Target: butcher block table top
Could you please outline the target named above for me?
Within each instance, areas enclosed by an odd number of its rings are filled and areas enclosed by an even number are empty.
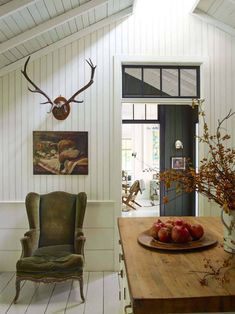
[[[231,269],[226,273],[230,276],[230,281],[222,284],[214,278],[208,278],[208,286],[201,286],[200,279],[204,276],[201,272],[205,271],[205,258],[209,259],[217,265],[216,261],[222,261],[230,256],[226,253],[221,246],[222,240],[222,224],[219,217],[178,217],[186,220],[191,223],[198,223],[202,224],[205,230],[211,234],[218,240],[218,244],[202,249],[197,249],[189,251],[171,251],[148,248],[138,243],[137,239],[140,234],[151,227],[156,218],[151,217],[142,217],[140,218],[118,218],[118,225],[126,270],[129,289],[134,314],[178,313],[217,312],[235,312],[235,270]],[[163,222],[174,217],[160,217]]]

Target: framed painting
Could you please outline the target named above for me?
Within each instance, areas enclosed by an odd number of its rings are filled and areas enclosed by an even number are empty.
[[[184,157],[172,157],[171,160],[171,168],[177,170],[185,170],[186,166],[186,158]]]
[[[76,131],[72,132],[68,131],[33,131],[33,173],[37,175],[49,174],[58,175],[88,175],[88,132],[82,132]]]

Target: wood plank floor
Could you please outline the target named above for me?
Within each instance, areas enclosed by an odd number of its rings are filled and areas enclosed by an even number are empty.
[[[11,272],[0,273],[0,313],[12,313],[24,313],[35,314],[39,313],[56,314],[63,313],[74,314],[119,314],[120,305],[119,296],[119,285],[118,274],[115,272],[88,272],[84,273],[84,294],[86,299],[85,303],[81,303],[79,288],[79,283],[70,281],[62,283],[50,284],[38,284],[28,281],[22,283],[20,296],[17,304],[13,304],[13,299],[15,295],[15,273]]]

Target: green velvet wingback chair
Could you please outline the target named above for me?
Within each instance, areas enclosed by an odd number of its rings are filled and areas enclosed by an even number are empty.
[[[64,281],[69,279],[74,280],[79,280],[80,286],[80,293],[82,301],[85,300],[83,292],[83,277],[84,255],[84,245],[85,239],[82,229],[87,200],[86,193],[72,194],[58,191],[43,195],[35,193],[29,193],[26,198],[26,207],[30,230],[26,232],[24,236],[21,240],[22,248],[22,254],[16,265],[16,294],[14,302],[18,299],[20,291],[20,281],[27,280],[46,283]]]

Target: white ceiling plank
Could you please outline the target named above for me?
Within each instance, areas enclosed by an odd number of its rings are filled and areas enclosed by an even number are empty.
[[[64,31],[62,25],[59,26],[55,28],[57,29],[55,29],[57,34],[59,38],[59,40],[63,39],[65,36]]]
[[[41,47],[43,47],[47,46],[47,44],[44,38],[42,37],[44,36],[39,36],[36,38],[39,43]]]
[[[200,0],[197,2],[199,2],[197,6],[196,5],[195,10],[196,8],[206,12],[209,10],[215,1],[216,0],[208,0],[204,1]]]
[[[35,5],[38,11],[39,11],[41,16],[43,16],[43,19],[46,20],[50,19],[50,16],[46,6],[45,7],[45,3],[40,1],[41,2],[37,2]]]
[[[4,20],[4,21],[8,27],[12,32],[14,35],[15,36],[22,32],[21,28],[15,21],[11,16],[9,16],[5,19]]]
[[[8,39],[14,36],[14,34],[9,28],[6,23],[2,20],[0,20],[0,28],[2,32]]]
[[[78,31],[76,24],[75,19],[72,20],[68,22],[70,26],[71,32],[74,33]]]
[[[54,30],[50,30],[49,33],[50,37],[53,41],[54,42],[58,41],[60,39],[58,35],[58,31],[57,33],[56,29],[52,29]]]
[[[86,3],[79,7],[71,10],[65,13],[43,23],[27,31],[12,38],[7,41],[0,44],[0,53],[2,53],[18,45],[31,39],[52,29],[58,26],[63,24],[68,21],[79,15],[81,15],[96,7],[97,6],[102,5],[108,1],[109,0],[92,0],[87,3]]]
[[[54,0],[54,4],[56,8],[57,12],[57,15],[63,14],[65,12],[63,4],[61,0]]]
[[[12,48],[10,51],[16,58],[16,59],[20,59],[25,56],[16,48]]]
[[[72,8],[71,1],[65,0],[66,1],[63,0],[63,2],[62,0],[63,6],[65,10],[66,11],[73,9]]]
[[[233,36],[235,36],[235,29],[233,27],[229,26],[226,24],[214,18],[202,11],[198,9],[196,9],[195,8],[194,13],[191,14],[199,18],[205,22],[206,22],[213,25],[217,27],[223,31],[228,33]]]
[[[42,24],[40,23],[44,23],[42,22],[46,20],[44,19],[43,19],[41,15],[36,6],[37,5],[32,5],[31,7],[27,9],[32,17],[36,24],[37,25]]]
[[[106,17],[107,17],[107,9],[105,10],[101,7],[97,7],[99,8],[95,8],[95,20],[96,22]]]
[[[78,29],[78,31],[82,29],[83,27],[81,16],[80,16],[76,18],[75,17],[75,22]]]
[[[52,38],[50,33],[52,32],[50,31],[48,32],[47,32],[43,34],[42,35],[48,46],[54,43],[53,39]]]
[[[65,36],[67,36],[71,35],[71,31],[69,27],[69,24],[67,23],[63,24],[62,26]]]
[[[17,59],[10,51],[8,51],[3,54],[3,55],[12,62],[14,63]]]
[[[3,66],[5,66],[9,64],[10,62],[4,55],[0,55],[0,64]]]
[[[215,0],[207,12],[207,14],[208,14],[212,16],[214,15],[214,14],[222,4],[224,0]]]
[[[21,12],[16,12],[13,16],[12,14],[12,18],[17,25],[19,25],[19,26],[22,31],[26,31],[29,27],[26,20],[24,19],[20,13]],[[30,28],[32,27],[31,25]]]
[[[71,0],[72,8],[74,8],[78,6],[79,5],[80,5],[78,0]]]
[[[39,0],[13,0],[5,4],[0,7],[0,18],[6,17],[7,16],[12,13],[20,10],[31,4],[32,4]]]
[[[17,49],[22,53],[22,55],[26,56],[30,53],[29,52],[23,44],[18,46],[17,45]]]
[[[90,24],[96,23],[95,22],[95,11],[93,10],[89,12],[88,11],[89,23]]]
[[[81,16],[83,24],[84,29],[85,28],[89,26],[90,25],[88,13],[87,13],[85,14],[84,14]]]
[[[39,51],[37,51],[31,55],[31,60],[34,60],[38,58],[64,46],[97,30],[117,21],[125,18],[132,14],[133,10],[132,6],[129,7],[113,15],[94,24],[78,32],[67,37],[48,46],[44,48]],[[7,66],[1,69],[0,70],[0,77],[16,69],[21,67],[25,62],[25,58],[19,60],[14,63]]]
[[[231,2],[224,1],[216,12],[215,12],[213,17],[214,17],[222,21],[226,22],[226,18],[230,16],[230,15],[235,9],[235,3]]]
[[[3,32],[2,32],[0,28],[0,42],[6,41],[7,39],[7,38]]]
[[[53,1],[44,1],[44,3],[46,7],[51,18],[55,17],[57,14],[57,12],[54,4]]]
[[[28,28],[32,28],[36,26],[36,24],[30,13],[28,9],[26,9],[21,11],[20,10],[19,14],[24,20],[27,25]]]

